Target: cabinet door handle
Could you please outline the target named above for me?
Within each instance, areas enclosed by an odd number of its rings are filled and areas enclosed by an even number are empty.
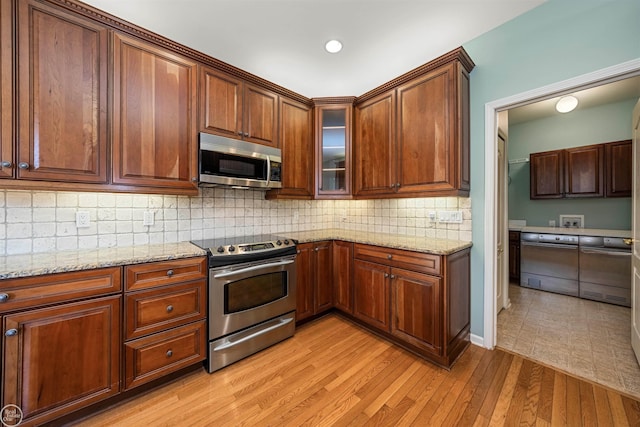
[[[387,257],[388,260],[390,260],[394,257],[390,254],[388,254]]]
[[[242,136],[243,134],[243,132],[241,131],[239,131],[237,132],[239,136]]]
[[[191,180],[193,182],[198,182],[198,177],[192,177]]]
[[[314,251],[317,251],[315,252],[319,251],[319,249],[317,246],[315,249],[314,247]]]
[[[29,169],[29,164],[25,162],[20,162],[18,165],[19,168],[24,170]]]
[[[168,277],[172,277],[174,275],[174,271],[171,269],[169,269],[166,274],[167,274]]]
[[[6,293],[0,293],[0,303],[3,303],[9,300],[9,295]]]
[[[171,313],[173,310],[174,309],[172,305],[168,305],[166,308],[167,313]]]
[[[12,166],[12,162],[10,161],[2,161],[0,164],[3,168],[11,168]]]
[[[400,183],[399,182],[395,184],[396,189],[397,188],[400,188]]]
[[[388,273],[384,273],[384,277],[387,278],[389,278],[389,274]]]
[[[8,337],[14,336],[18,334],[18,330],[14,328],[13,328],[11,329],[10,329],[5,332],[5,336]]]
[[[173,353],[172,350],[168,350],[166,354],[167,358],[168,358],[172,357]]]
[[[391,279],[395,279],[397,277],[395,275],[391,274],[390,277]]]
[[[246,132],[242,135],[245,137],[249,137],[249,133],[247,132]]]

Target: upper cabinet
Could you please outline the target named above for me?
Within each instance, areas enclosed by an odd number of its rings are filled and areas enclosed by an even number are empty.
[[[312,109],[305,104],[280,96],[279,108],[280,114],[280,142],[282,153],[282,188],[265,193],[267,199],[281,198],[288,199],[313,199],[313,139],[312,128],[313,124]]]
[[[17,168],[11,175],[22,179],[60,181],[87,183],[107,183],[107,96],[108,32],[106,27],[84,18],[60,10],[34,0],[17,1],[17,59],[17,147],[15,160],[4,153],[9,131],[6,129],[4,97],[9,89],[4,86],[9,38],[5,38],[7,27],[5,9],[9,9],[10,1],[2,1],[2,20],[3,116],[2,120],[3,142],[3,162],[10,162]]]
[[[0,117],[0,178],[13,177],[14,173],[13,139],[13,61],[14,53],[13,48],[14,34],[13,23],[12,2],[8,1],[0,2]]]
[[[351,137],[353,105],[353,98],[350,103],[332,104],[323,104],[321,99],[314,99],[315,107],[315,123],[316,127],[315,140],[316,149],[315,154],[316,169],[315,192],[316,198],[351,198]]]
[[[625,140],[605,144],[605,169],[606,173],[605,180],[605,197],[631,197],[632,193],[632,171],[633,165],[632,140]]]
[[[115,34],[114,39],[114,72],[113,151],[113,183],[146,187],[159,187],[170,190],[197,193],[197,136],[196,119],[197,67],[196,63],[169,51],[131,37]]]
[[[371,91],[375,96],[365,95],[359,99],[356,108],[355,175],[355,196],[360,197],[403,197],[469,195],[469,73],[473,67],[473,63],[461,47],[383,86],[385,92]]]
[[[627,197],[631,195],[632,168],[631,163],[631,140],[602,144],[597,144],[572,148],[530,154],[530,199],[540,199],[607,197]]]
[[[206,132],[276,147],[279,145],[278,136],[278,95],[265,89],[250,84],[230,75],[202,66],[201,75],[201,105],[200,130]]]

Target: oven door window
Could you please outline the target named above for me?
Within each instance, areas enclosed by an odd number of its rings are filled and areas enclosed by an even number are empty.
[[[239,312],[262,306],[287,296],[287,272],[280,271],[272,273],[249,277],[244,279],[228,283],[224,286],[225,300],[225,314],[230,314]]]

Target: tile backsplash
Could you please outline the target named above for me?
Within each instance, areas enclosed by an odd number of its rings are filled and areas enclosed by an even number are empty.
[[[463,240],[471,240],[471,199],[454,197],[370,200],[320,200],[312,201],[290,200],[264,201],[264,192],[211,188],[201,189],[198,196],[187,196],[70,192],[0,190],[0,255],[82,249],[184,241],[198,239],[242,235],[281,233],[328,228],[337,228]],[[463,217],[462,223],[440,223],[429,218],[429,212],[442,210],[461,210]],[[90,216],[90,227],[76,228],[76,211],[87,211]],[[153,211],[155,223],[150,226],[143,225],[144,211]]]

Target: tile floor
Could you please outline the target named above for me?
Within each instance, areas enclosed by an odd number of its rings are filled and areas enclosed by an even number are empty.
[[[640,367],[631,348],[630,335],[630,308],[623,307],[530,289],[511,284],[509,288],[511,308],[500,311],[497,322],[497,347],[523,355],[575,375],[610,387],[633,396],[640,398]]]

